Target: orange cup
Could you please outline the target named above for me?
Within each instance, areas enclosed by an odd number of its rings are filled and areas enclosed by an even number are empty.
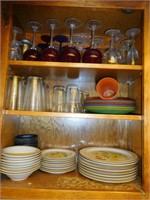
[[[113,78],[109,77],[104,77],[106,78],[103,78],[98,82],[96,86],[96,90],[101,99],[115,99],[119,91],[119,85],[117,81]]]

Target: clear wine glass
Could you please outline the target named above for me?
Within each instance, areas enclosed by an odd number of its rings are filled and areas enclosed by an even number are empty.
[[[81,55],[80,54],[80,53],[77,48],[73,46],[73,31],[74,29],[79,27],[81,24],[81,23],[78,19],[74,18],[67,18],[65,21],[65,25],[70,28],[70,40],[68,45],[63,47],[62,46],[61,55],[61,61],[64,62],[80,62]]]
[[[130,39],[126,39],[122,41],[121,46],[119,51],[121,55],[122,59],[122,63],[125,64],[127,64],[127,54],[131,46],[132,42],[132,40]]]
[[[117,46],[117,42],[120,38],[121,35],[120,30],[116,29],[110,29],[106,31],[105,30],[105,35],[110,37],[110,44],[109,49],[105,52],[103,57],[104,63],[117,64],[123,63],[122,62],[122,58],[119,52],[119,50]]]
[[[10,59],[13,60],[21,60],[22,58],[22,47],[21,49],[22,43],[19,41],[17,41],[17,35],[23,34],[22,28],[21,30],[19,27],[13,26],[12,30],[13,34],[13,38],[10,45]]]
[[[35,42],[35,37],[37,32],[41,31],[42,27],[43,26],[39,23],[34,21],[31,21],[27,23],[27,26],[33,31],[32,46],[31,48],[26,51],[25,52],[23,55],[23,60],[38,61],[40,58],[40,52],[37,50]]]
[[[102,55],[101,51],[96,48],[95,37],[95,31],[101,27],[102,25],[101,21],[94,19],[87,21],[86,25],[91,31],[91,43],[90,48],[87,49],[84,53],[82,57],[82,62],[87,63],[101,63],[102,61]]]
[[[139,59],[139,55],[137,49],[136,49],[134,44],[135,42],[135,41],[134,37],[138,35],[139,33],[140,35],[140,29],[138,28],[130,28],[132,29],[128,29],[126,32],[126,36],[128,36],[132,41],[131,47],[128,52],[127,55],[127,64],[129,64],[133,65],[137,64]]]
[[[49,61],[56,62],[60,60],[60,56],[58,51],[54,48],[53,41],[53,33],[55,29],[55,28],[59,27],[60,23],[55,19],[48,19],[46,22],[46,23],[50,28],[50,43],[47,49],[46,47],[41,53],[41,59],[39,60],[45,61]]]

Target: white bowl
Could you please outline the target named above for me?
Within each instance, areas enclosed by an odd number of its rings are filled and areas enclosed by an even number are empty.
[[[31,156],[36,155],[40,153],[40,149],[39,149],[35,147],[20,145],[21,146],[17,145],[19,146],[12,146],[6,147],[2,149],[2,156],[5,156],[9,158],[10,157],[25,157],[27,158]]]
[[[33,172],[34,171],[30,172],[29,172],[17,174],[5,173],[11,180],[16,181],[21,181],[27,179]]]

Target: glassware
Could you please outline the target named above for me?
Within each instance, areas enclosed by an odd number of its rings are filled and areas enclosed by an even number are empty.
[[[62,44],[68,42],[68,38],[64,35],[55,35],[53,39],[55,41],[59,42],[59,52],[61,55]]]
[[[119,51],[121,55],[122,59],[122,63],[125,64],[127,64],[127,54],[131,46],[132,42],[132,40],[130,39],[126,39],[122,41],[120,50]]]
[[[53,87],[53,91],[52,106],[52,111],[55,112],[65,112],[66,110],[66,90],[64,86],[56,85]]]
[[[59,22],[55,19],[48,19],[46,22],[46,23],[50,28],[50,45],[41,52],[41,56],[40,60],[45,61],[49,61],[56,62],[60,60],[60,56],[58,51],[54,48],[53,41],[53,33],[56,27],[57,28],[59,26]]]
[[[26,51],[32,47],[32,42],[31,41],[26,39],[22,39],[21,41],[23,45],[22,49],[23,55],[25,52]]]
[[[44,102],[42,100],[42,83],[43,81],[41,77],[33,76],[29,76],[27,80],[27,84],[25,94],[23,106],[25,110],[38,111],[43,111],[44,109],[43,104]]]
[[[22,104],[24,97],[24,91],[25,87],[24,82],[24,78],[16,75],[10,75],[8,79],[7,95],[6,102],[6,109],[15,110],[23,110],[23,102]]]
[[[80,57],[81,59],[80,53],[77,49],[77,48],[73,46],[73,30],[81,25],[81,23],[78,19],[74,18],[69,18],[65,20],[66,27],[67,25],[70,29],[70,40],[68,45],[63,47],[62,46],[61,55],[61,61],[64,62],[80,62]]]
[[[37,45],[41,50],[42,51],[46,48],[48,48],[50,40],[50,35],[41,35],[41,40],[45,42],[46,43],[40,43]]]
[[[95,38],[94,34],[95,36],[95,31],[99,28],[100,28],[102,24],[101,23],[99,20],[93,19],[91,20],[90,20],[86,22],[86,26],[91,30],[91,41],[90,39],[91,43],[90,48],[87,49],[84,53],[82,57],[82,62],[87,63],[102,63],[102,53],[96,48],[95,43]]]
[[[22,50],[21,48],[22,44],[21,42],[16,40],[18,34],[23,34],[23,33],[22,29],[19,28],[15,26],[14,25],[12,30],[13,34],[13,40],[11,41],[10,48],[10,59],[13,60],[21,60],[22,58]]]
[[[23,55],[23,60],[38,61],[40,58],[40,53],[37,49],[36,47],[35,40],[36,33],[40,31],[42,29],[42,25],[40,23],[33,21],[31,21],[27,23],[27,26],[32,29],[33,33],[32,43],[32,47],[26,51],[25,52]]]
[[[50,111],[50,90],[49,85],[44,82],[42,84],[42,98],[43,106],[43,110],[48,111]]]
[[[80,112],[80,89],[76,86],[68,86],[67,89],[67,109],[66,107],[67,112],[76,113]]]
[[[117,64],[123,63],[122,62],[122,58],[119,52],[119,49],[117,47],[117,42],[115,41],[119,40],[120,36],[121,35],[120,30],[116,29],[110,29],[106,31],[105,34],[106,35],[110,37],[110,46],[108,50],[104,53],[103,59],[104,63]]]
[[[138,28],[130,28],[132,29],[128,29],[126,32],[126,36],[130,37],[130,38],[132,41],[131,47],[128,52],[127,55],[127,64],[129,64],[133,65],[138,64],[139,59],[139,55],[137,49],[136,49],[134,44],[135,42],[135,41],[134,37],[139,34],[140,34],[140,29]]]

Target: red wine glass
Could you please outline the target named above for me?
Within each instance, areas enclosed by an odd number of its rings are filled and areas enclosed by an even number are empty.
[[[74,18],[67,18],[65,21],[66,26],[70,28],[70,40],[67,46],[62,47],[61,52],[61,61],[64,62],[80,62],[80,60],[81,56],[79,51],[78,50],[74,45],[73,47],[73,30],[81,25],[81,23],[78,19]]]
[[[100,50],[96,48],[95,41],[95,31],[99,28],[100,28],[102,24],[101,23],[99,20],[93,19],[92,20],[88,20],[86,23],[86,25],[91,31],[91,43],[90,48],[89,48],[83,53],[82,60],[83,63],[102,63],[102,54]]]
[[[39,23],[34,21],[29,21],[31,22],[28,22],[27,26],[32,29],[33,33],[32,43],[32,47],[26,51],[25,52],[23,55],[23,60],[38,61],[40,58],[40,53],[37,49],[35,43],[35,39],[36,33],[40,31],[42,27],[43,26]]]
[[[39,60],[44,61],[58,62],[60,60],[60,56],[58,50],[55,49],[53,43],[53,33],[55,29],[55,28],[59,27],[60,23],[55,19],[48,19],[46,22],[46,23],[50,28],[50,43],[48,47],[44,49],[41,53],[41,59]]]

